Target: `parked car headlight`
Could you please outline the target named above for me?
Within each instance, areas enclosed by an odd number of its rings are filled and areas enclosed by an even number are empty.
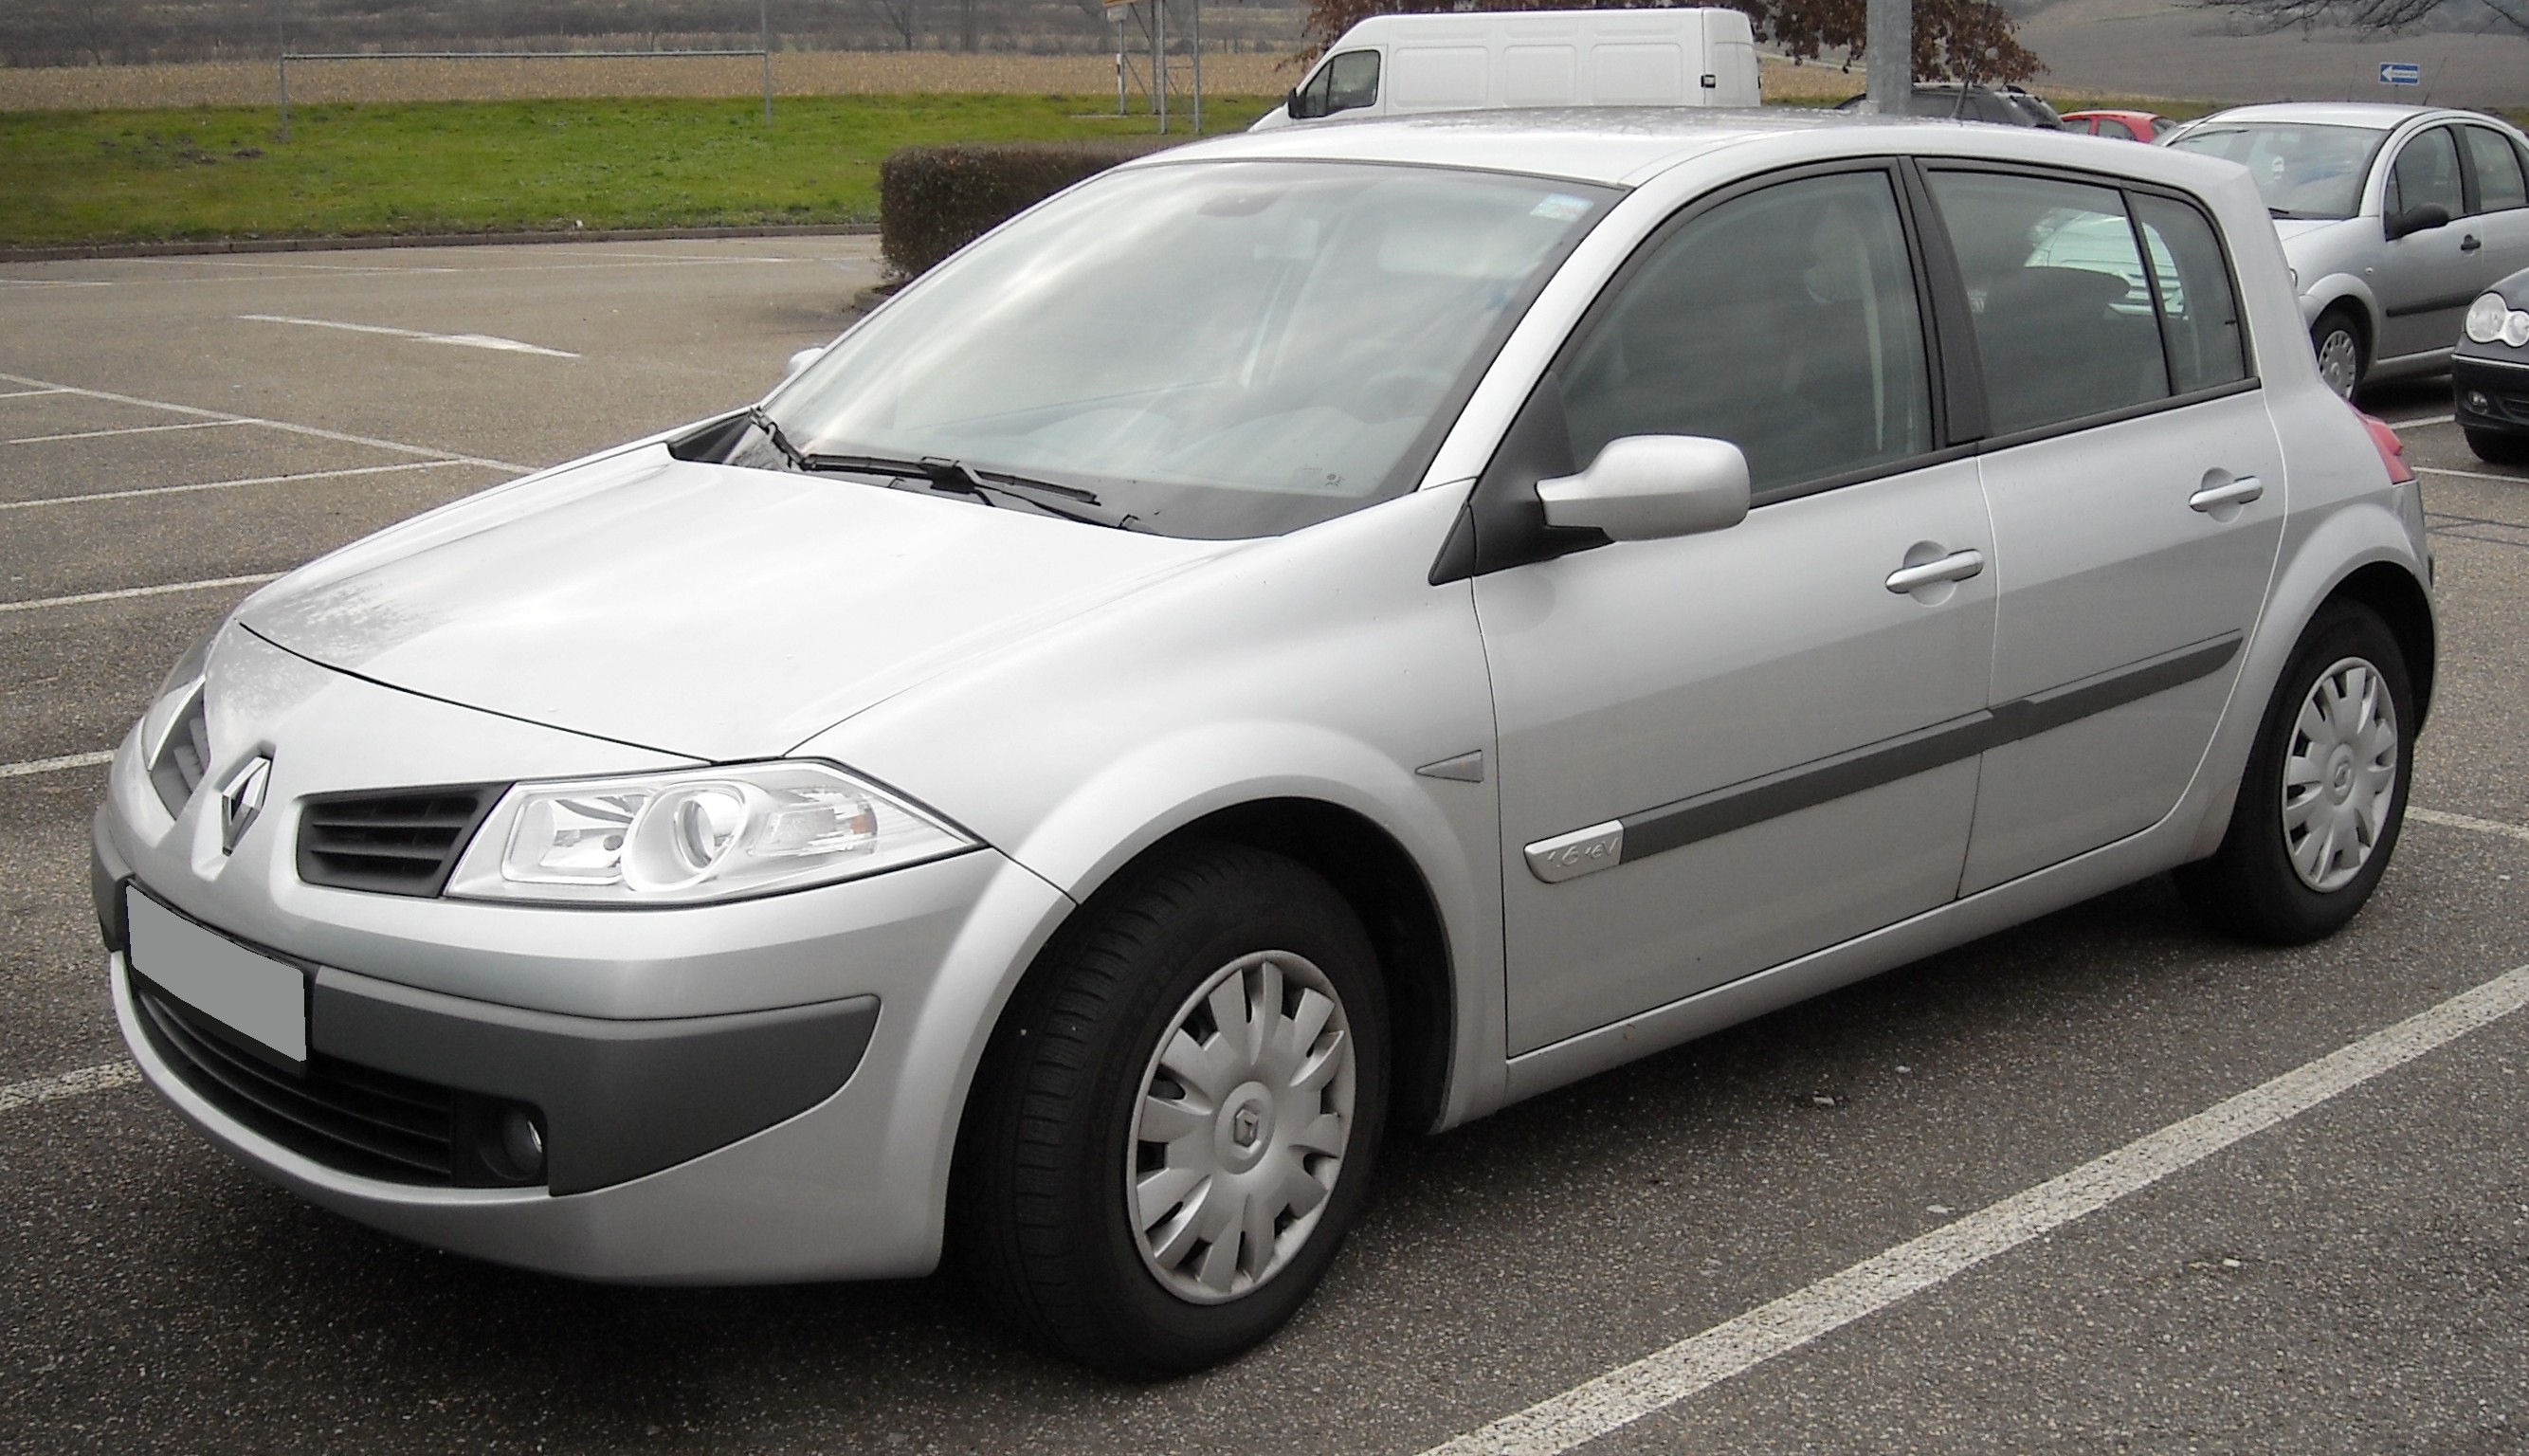
[[[669,905],[746,897],[870,875],[975,848],[978,841],[938,818],[827,763],[784,761],[583,781],[519,783],[507,792],[464,852],[446,892],[454,897],[625,905]]]
[[[2491,344],[2499,341],[2515,348],[2529,346],[2529,311],[2513,309],[2500,293],[2488,292],[2478,297],[2468,310],[2465,321],[2465,334],[2471,341],[2481,344]]]

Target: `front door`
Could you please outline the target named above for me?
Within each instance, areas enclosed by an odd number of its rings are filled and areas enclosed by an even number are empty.
[[[1521,430],[1549,415],[1573,467],[1624,435],[1698,435],[1733,440],[1748,457],[1757,504],[1741,525],[1695,537],[1615,544],[1479,576],[1475,593],[1497,703],[1511,1052],[1533,1051],[1939,905],[1955,895],[1975,796],[1974,730],[1986,698],[1994,626],[1993,544],[1972,460],[1935,461],[1925,332],[1891,173],[1875,168],[1778,181],[1692,209],[1643,245],[1531,401]],[[1534,477],[1479,488],[1533,490]]]
[[[2234,681],[2277,557],[2286,497],[2282,454],[2261,395],[2247,375],[2233,281],[2212,223],[2187,200],[2149,191],[1993,170],[1933,170],[1928,177],[1968,289],[1994,438],[1979,458],[2003,573],[1993,678],[1994,745],[1985,757],[1964,891],[1971,893],[2148,828],[2174,808],[2200,762]]]
[[[2403,143],[2393,163],[2383,201],[2384,225],[2403,211],[2430,204],[2445,207],[2451,222],[2385,243],[2373,285],[2384,314],[2376,357],[2384,359],[2449,348],[2456,342],[2467,306],[2490,280],[2478,278],[2483,240],[2475,221],[2467,217],[2456,138],[2452,129],[2443,125],[2418,133]]]

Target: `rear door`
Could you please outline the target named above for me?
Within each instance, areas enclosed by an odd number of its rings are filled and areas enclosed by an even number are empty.
[[[2487,125],[2465,124],[2458,128],[2468,172],[2471,213],[2467,223],[2483,244],[2477,258],[2478,291],[2529,266],[2529,181],[2518,144],[2506,134]]]
[[[2285,502],[2282,452],[2246,359],[2233,275],[2212,220],[2185,197],[2076,177],[1938,165],[1927,174],[1966,290],[1993,435],[1978,458],[2002,576],[1991,700],[1995,744],[1986,752],[1963,891],[1971,893],[2141,831],[2168,814],[2191,779],[2231,692],[2278,553]]]

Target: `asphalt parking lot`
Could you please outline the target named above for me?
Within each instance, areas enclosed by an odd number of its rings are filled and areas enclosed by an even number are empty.
[[[949,1277],[888,1285],[683,1291],[586,1286],[486,1267],[372,1234],[255,1181],[130,1080],[106,998],[85,887],[86,826],[110,748],[177,654],[261,579],[404,515],[544,464],[754,398],[876,273],[870,239],[785,239],[25,264],[0,268],[0,1442],[16,1450],[1421,1451],[1475,1431],[1500,1449],[1809,1451],[2198,1450],[2490,1453],[2529,1449],[2529,473],[2480,464],[2449,424],[2442,380],[2375,393],[2424,472],[2443,608],[2443,666],[2398,856],[2370,908],[2336,940],[2290,952],[2241,947],[2199,927],[2164,881],[2145,884],[1391,1153],[1373,1208],[1321,1293],[1279,1339],[1229,1369],[1156,1387],[1097,1379],[1015,1347]]]

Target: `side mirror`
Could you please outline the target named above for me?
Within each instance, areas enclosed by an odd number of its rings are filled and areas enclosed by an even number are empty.
[[[821,358],[829,346],[817,346],[798,351],[789,357],[783,375],[784,383]]]
[[[1631,436],[1609,442],[1582,473],[1539,481],[1536,490],[1549,525],[1596,528],[1617,541],[1661,539],[1728,528],[1744,519],[1749,508],[1749,474],[1743,452],[1729,441],[1690,436]]]
[[[2446,207],[2439,204],[2424,204],[2401,211],[2387,219],[2385,231],[2390,242],[2420,232],[2445,227],[2451,221],[2450,215]]]

